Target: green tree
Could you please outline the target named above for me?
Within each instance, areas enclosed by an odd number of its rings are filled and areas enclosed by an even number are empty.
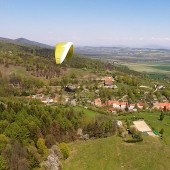
[[[6,146],[9,142],[9,138],[4,135],[5,134],[0,134],[0,154],[4,148],[5,149]]]
[[[132,135],[133,139],[139,141],[143,141],[142,134],[143,133],[140,132],[136,133]]]
[[[128,112],[129,112],[129,107],[127,102],[126,104],[125,111]]]
[[[28,129],[24,126],[21,126],[17,124],[19,123],[15,122],[11,124],[5,129],[5,133],[4,134],[9,137],[11,138],[18,139],[22,141],[23,140],[28,140],[29,133]]]
[[[37,148],[33,145],[28,145],[27,148],[29,153],[28,158],[28,159],[30,163],[30,169],[35,169],[33,168],[39,167],[39,164],[41,161],[42,156],[38,153]]]
[[[49,135],[46,135],[45,139],[45,143],[48,148],[51,148],[55,143],[56,145],[56,142],[55,137],[51,134],[47,134]]]
[[[5,160],[1,155],[0,157],[0,170],[6,170],[7,168]]]
[[[8,127],[9,126],[9,122],[6,120],[0,120],[0,134],[4,132],[7,126]]]
[[[164,118],[164,113],[162,111],[160,115],[160,120],[162,121]]]
[[[39,138],[37,142],[37,146],[39,154],[40,154],[44,157],[42,158],[46,158],[48,155],[48,150],[45,144],[45,140],[43,138]]]
[[[162,128],[159,133],[162,135],[163,135],[164,131],[164,129]]]

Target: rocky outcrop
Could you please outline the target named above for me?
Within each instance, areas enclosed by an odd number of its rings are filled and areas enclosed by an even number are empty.
[[[89,138],[89,134],[84,134],[83,136],[83,131],[80,127],[77,131],[77,135],[79,139],[84,140],[88,140]]]
[[[41,167],[42,167],[46,170],[62,170],[62,164],[60,160],[61,160],[62,156],[62,154],[61,154],[59,149],[57,145],[53,145],[51,149],[49,149],[49,156],[48,156],[46,161],[44,161],[41,163]]]

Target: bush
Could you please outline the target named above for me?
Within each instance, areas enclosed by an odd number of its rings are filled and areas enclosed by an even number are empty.
[[[58,145],[61,152],[63,156],[63,159],[67,159],[69,157],[70,151],[70,150],[67,144],[63,142]]]
[[[8,136],[7,138],[4,134],[0,134],[0,154],[4,148],[5,150],[5,148],[7,144],[8,142],[9,144],[9,141]]]
[[[48,150],[45,144],[45,142],[43,138],[39,138],[37,142],[37,146],[39,154],[40,154],[44,157],[42,158],[46,158],[48,155]]]
[[[133,143],[142,142],[144,140],[142,139],[131,139],[127,140],[123,140],[128,143]]]
[[[47,136],[46,134],[45,141],[45,145],[48,147],[46,148],[51,148],[56,142],[54,135],[50,134],[48,134]]]
[[[7,169],[5,160],[1,155],[0,157],[0,170],[6,170]]]

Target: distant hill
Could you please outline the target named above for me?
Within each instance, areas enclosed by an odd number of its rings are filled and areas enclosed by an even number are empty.
[[[156,49],[170,49],[170,47],[168,46],[159,45],[155,44],[149,44],[144,46],[141,48],[145,48]]]
[[[32,46],[36,46],[44,48],[55,48],[51,46],[46,44],[41,43],[34,41],[29,40],[24,38],[12,39],[1,37],[0,36],[0,41],[4,41],[10,43],[14,43],[24,45]]]
[[[85,46],[87,47],[77,47],[74,52],[91,58],[102,59],[107,60],[113,62],[113,61],[130,62],[149,62],[153,61],[153,62],[157,61],[165,62],[170,61],[170,49],[164,49],[159,46],[160,48],[161,49],[149,48],[139,48],[121,47],[89,47]]]

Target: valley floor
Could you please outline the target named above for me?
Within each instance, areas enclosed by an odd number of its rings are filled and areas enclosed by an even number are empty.
[[[137,62],[139,63],[121,63],[124,65],[128,67],[130,68],[128,69],[134,70],[140,72],[155,73],[159,73],[169,75],[170,73],[170,69],[169,62],[165,63],[167,62],[163,63],[165,62],[155,62],[141,63]]]

